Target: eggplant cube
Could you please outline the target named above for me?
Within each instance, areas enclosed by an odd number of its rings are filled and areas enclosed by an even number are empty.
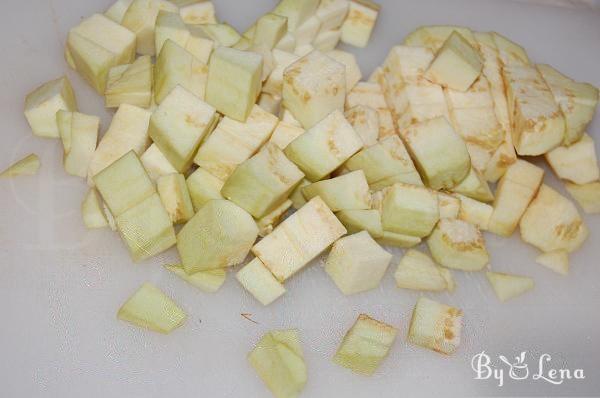
[[[255,241],[258,235],[258,228],[253,218],[241,208],[233,203],[226,200],[211,200],[204,205],[179,233],[177,237],[177,246],[185,271],[190,275],[201,271],[234,266],[243,262]]]
[[[468,28],[460,26],[446,25],[433,25],[431,26],[423,26],[418,28],[407,36],[404,42],[404,45],[416,47],[424,47],[434,52],[439,51],[450,36],[455,32],[459,33],[463,37],[474,47],[476,43],[473,32]]]
[[[204,136],[209,133],[214,124],[216,113],[215,109],[182,87],[178,86],[164,99],[152,116],[150,121],[149,134],[161,151],[178,172],[185,172],[190,166]]]
[[[215,50],[210,59],[208,80],[206,90],[206,101],[215,107],[218,111],[231,118],[241,122],[245,122],[253,107],[260,93],[263,64],[263,57],[257,53],[247,52],[229,48],[220,47]]]
[[[156,104],[160,104],[178,85],[186,89],[202,100],[205,99],[208,75],[208,67],[188,51],[171,40],[169,38],[163,45],[161,50],[156,60],[154,79],[154,85],[155,91],[154,96]]]
[[[552,252],[544,253],[540,254],[536,259],[536,263],[540,264],[557,273],[564,276],[568,275],[570,266],[569,263],[569,253],[563,250],[558,250]]]
[[[224,184],[223,182],[202,168],[199,168],[189,176],[186,181],[193,205],[196,212],[200,210],[205,204],[211,200],[224,199],[221,193],[222,188]]]
[[[286,157],[282,151],[273,144],[267,144],[260,152],[240,165],[225,183],[221,191],[222,195],[247,211],[256,218],[261,218],[285,201],[299,182],[303,179],[304,175],[300,169]]]
[[[379,139],[383,139],[392,136],[397,136],[394,116],[389,108],[381,86],[376,82],[359,82],[355,87],[348,91],[346,101],[346,111],[360,105],[369,107],[377,111],[379,118]]]
[[[414,124],[404,132],[403,137],[408,150],[411,154],[419,171],[430,188],[438,190],[452,188],[460,183],[468,174],[471,169],[471,160],[465,142],[454,130],[445,118],[439,117],[420,123]]]
[[[326,260],[325,270],[340,290],[346,295],[354,294],[374,289],[378,287],[392,259],[392,255],[379,246],[365,230],[356,234],[344,237],[334,243],[333,247]]]
[[[263,45],[272,50],[280,41],[287,32],[287,18],[282,16],[270,13],[260,17],[256,23],[256,29],[252,41],[253,46]]]
[[[507,237],[512,235],[525,211],[537,193],[539,188],[542,183],[544,175],[544,170],[534,165],[523,160],[519,160],[508,168],[506,173],[499,182],[494,203],[494,210],[489,222],[489,230],[496,234]]]
[[[587,184],[596,181],[600,178],[600,170],[596,153],[595,143],[589,135],[584,134],[580,140],[568,146],[561,146],[547,153],[545,157],[550,166],[559,178],[570,181],[579,185]]]
[[[521,295],[534,288],[534,281],[532,278],[524,276],[493,272],[487,272],[486,276],[496,295],[500,301],[504,302]]]
[[[77,111],[77,104],[73,90],[68,78],[63,77],[44,84],[32,92],[26,97],[25,106],[25,116],[33,132],[37,136],[51,138],[59,138],[60,136],[56,117],[56,113],[61,110],[70,111]]]
[[[509,109],[512,126],[512,139],[517,152],[520,156],[534,156],[541,155],[557,147],[565,140],[566,132],[565,118],[551,91],[538,70],[532,66],[511,66],[503,68],[503,74],[506,85]]]
[[[494,210],[492,206],[486,203],[481,202],[459,194],[455,194],[455,196],[460,202],[460,208],[457,219],[459,219],[475,225],[479,228],[484,231],[489,229],[489,223]]]
[[[347,232],[343,226],[327,206],[320,198],[316,197],[309,202],[279,225],[276,229],[253,247],[252,251],[265,265],[281,283],[303,268],[311,261]]]
[[[382,211],[382,222],[384,230],[395,233],[413,236],[421,238],[429,235],[439,220],[439,207],[437,194],[424,187],[415,186],[398,183],[385,190]]]
[[[400,138],[396,136],[392,136],[384,139],[372,146],[365,148],[347,161],[344,167],[350,171],[357,170],[363,170],[366,176],[368,182],[372,190],[379,190],[392,185],[398,182],[415,185],[423,185],[421,178],[415,167],[412,160]]]
[[[536,197],[528,207],[520,221],[521,239],[544,252],[550,252],[558,250],[564,250],[570,253],[580,248],[589,235],[589,230],[574,204],[569,200],[548,186],[542,185]]]
[[[105,93],[105,103],[107,108],[116,108],[125,103],[145,108],[151,107],[153,97],[152,93],[153,85],[153,67],[151,58],[148,56],[143,56],[138,58],[133,64],[116,66],[110,69]]]
[[[36,154],[33,153],[7,167],[7,169],[0,171],[0,178],[10,178],[22,176],[31,176],[37,174],[41,164],[40,159]]]
[[[318,51],[313,51],[291,64],[284,72],[283,83],[283,105],[290,110],[306,129],[310,129],[335,110],[343,111],[346,97],[346,74],[344,65]]]
[[[248,356],[248,360],[263,381],[276,398],[297,398],[305,386],[307,379],[307,371],[299,338],[296,330],[286,330],[284,331],[273,331],[268,333],[263,336],[256,346]]]
[[[173,224],[185,223],[194,216],[194,209],[186,183],[185,177],[181,174],[171,174],[159,178],[157,181],[157,190],[163,204]]]
[[[284,73],[287,68],[292,64],[297,61],[300,57],[292,53],[286,52],[275,48],[272,53],[275,66],[273,70],[264,84],[262,89],[263,93],[268,93],[281,98],[282,93]]]
[[[156,19],[155,32],[155,50],[156,54],[159,54],[165,42],[170,39],[180,46],[185,48],[190,37],[190,32],[186,25],[179,14],[165,11],[160,11]]]
[[[432,350],[444,354],[449,355],[454,353],[459,345],[461,337],[463,313],[460,309],[443,304],[432,300],[422,296],[418,301],[413,312],[408,338],[409,342]]]
[[[272,303],[287,292],[285,288],[271,273],[258,258],[256,258],[242,268],[236,275],[237,279],[244,288],[249,292],[262,304],[266,306]]]
[[[137,326],[165,334],[169,333],[182,325],[186,319],[186,314],[177,304],[156,287],[146,282],[133,296],[131,296],[118,312],[118,318],[124,321],[129,322]]]
[[[375,145],[376,145],[379,138],[380,123],[378,114],[375,109],[362,105],[358,105],[345,112],[345,116],[349,122],[360,136],[366,148]]]
[[[150,258],[167,250],[176,244],[176,239],[175,232],[170,218],[162,203],[158,194],[153,194],[145,200],[116,217],[117,228],[122,238],[127,245],[134,261],[138,262]]]
[[[374,239],[382,238],[384,233],[381,221],[381,215],[379,211],[374,209],[369,210],[343,210],[336,213],[336,216],[348,231],[348,233],[352,234],[363,231],[367,231]]]
[[[461,91],[467,91],[480,75],[483,68],[483,64],[480,56],[477,50],[459,33],[455,31],[448,38],[436,56],[426,73],[426,77],[435,83],[453,89]]]
[[[380,6],[375,2],[368,0],[350,0],[350,4],[348,14],[342,26],[342,42],[357,47],[362,48],[366,47],[369,41],[380,11]]]
[[[400,288],[424,291],[432,291],[437,292],[447,290],[448,286],[447,280],[444,278],[442,268],[437,265],[429,256],[417,250],[409,249],[405,254],[400,261],[394,276],[397,286]]]
[[[135,45],[139,54],[152,56],[156,54],[155,41],[155,30],[157,17],[161,11],[166,11],[175,13],[179,12],[178,7],[172,3],[166,0],[133,0],[132,4],[128,8],[123,17],[121,24],[135,34]]]
[[[359,374],[369,376],[373,374],[388,354],[397,336],[397,329],[392,326],[376,320],[362,313],[353,326],[346,334],[337,352],[333,358],[334,362]]]
[[[132,105],[122,104],[115,114],[108,129],[102,138],[91,160],[88,175],[88,183],[93,186],[93,177],[117,160],[132,150],[138,155],[143,155],[149,144],[148,127],[152,112]]]
[[[99,94],[104,95],[109,71],[114,66],[131,63],[135,58],[135,49],[136,41],[135,34],[101,14],[96,14],[84,20],[76,27],[69,31],[67,43],[67,50],[76,69],[84,78]]]
[[[193,25],[208,24],[217,24],[215,8],[212,1],[204,0],[193,0],[180,5],[180,14],[185,23]]]
[[[485,241],[481,232],[476,226],[461,220],[455,219],[442,219],[440,221],[427,241],[428,246],[435,261],[445,267],[455,269],[466,271],[481,271],[489,262],[490,258],[485,245]]]
[[[320,181],[339,167],[353,155],[363,148],[362,140],[345,118],[341,111],[335,110],[324,119],[296,139],[286,147],[285,153],[306,175],[310,181]]]
[[[599,98],[599,92],[597,88],[590,84],[576,82],[547,65],[537,65],[539,71],[548,85],[557,103],[565,116],[566,128],[564,144],[569,145],[579,140],[594,117]]]
[[[125,212],[151,196],[155,193],[154,185],[150,179],[135,152],[131,151],[116,161],[94,177],[95,184],[114,217],[118,217]]]
[[[349,0],[321,0],[321,1],[315,15],[322,21],[320,33],[339,29],[342,25],[347,16],[349,9]]]
[[[287,18],[288,22],[288,30],[293,33],[299,27],[309,18],[315,13],[319,5],[319,0],[281,0],[274,10],[273,13]]]
[[[255,104],[246,122],[242,123],[228,117],[223,118],[214,131],[201,146],[193,162],[225,182],[238,166],[247,160],[259,150],[271,136],[278,122],[277,117],[267,112]]]
[[[63,160],[65,171],[71,175],[78,176],[83,178],[87,177],[90,162],[96,149],[100,124],[100,119],[97,117],[83,114],[76,112],[59,111],[57,114],[57,120],[59,127],[61,137],[63,142],[64,154]]]
[[[162,176],[173,174],[177,174],[177,170],[173,167],[169,161],[160,150],[156,144],[152,144],[143,154],[140,159],[150,178],[154,181],[158,180]]]
[[[371,203],[371,197],[368,184],[364,174],[361,169],[332,179],[320,181],[303,188],[302,192],[307,200],[309,200],[316,196],[321,197],[331,210],[335,212],[342,210],[365,210],[370,209]]]

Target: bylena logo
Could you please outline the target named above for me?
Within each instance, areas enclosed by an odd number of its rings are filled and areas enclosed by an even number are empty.
[[[499,387],[502,387],[505,383],[506,378],[517,381],[530,379],[545,382],[556,385],[562,384],[568,380],[580,380],[585,379],[584,369],[579,369],[557,368],[551,365],[552,358],[550,354],[543,354],[536,359],[525,351],[514,357],[514,360],[510,360],[503,355],[498,355],[498,361],[492,364],[492,358],[484,350],[481,353],[474,355],[471,362],[471,366],[474,372],[476,380],[488,380],[492,379],[497,381]],[[530,359],[532,364],[531,369],[529,363]]]

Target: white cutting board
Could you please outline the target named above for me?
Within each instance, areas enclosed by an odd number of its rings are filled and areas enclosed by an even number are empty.
[[[518,241],[488,237],[493,269],[533,276],[538,284],[534,292],[505,304],[499,304],[482,274],[455,274],[459,288],[453,295],[439,294],[430,297],[464,308],[465,316],[464,336],[457,354],[450,358],[407,344],[405,337],[412,309],[419,294],[396,289],[392,277],[397,257],[379,290],[345,298],[317,264],[288,282],[288,295],[271,306],[263,309],[230,277],[223,289],[214,296],[198,292],[161,268],[162,264],[177,259],[174,250],[142,265],[133,265],[117,234],[108,230],[89,232],[83,228],[79,208],[87,186],[81,181],[62,172],[60,142],[33,137],[22,115],[23,98],[33,88],[66,72],[73,82],[82,112],[103,115],[103,132],[111,119],[102,107],[102,102],[64,62],[62,53],[67,31],[84,17],[107,8],[110,0],[3,0],[0,28],[0,121],[0,168],[32,152],[39,154],[43,164],[39,176],[0,182],[0,300],[2,307],[0,334],[0,397],[269,397],[268,392],[246,361],[246,355],[264,332],[272,329],[299,328],[310,376],[303,397],[386,397],[512,395],[595,395],[600,393],[600,281],[600,218],[586,217],[593,234],[582,250],[572,256],[572,275],[564,279],[534,263],[537,251]],[[524,45],[534,61],[550,63],[574,78],[600,85],[600,13],[501,1],[406,1],[380,0],[384,7],[370,47],[357,52],[365,77],[408,32],[422,24],[464,24],[478,30],[498,30]],[[388,358],[373,378],[360,377],[330,362],[341,338],[361,311],[398,327],[401,333]],[[559,387],[542,381],[509,381],[500,389],[493,380],[474,380],[470,357],[484,350],[496,361],[499,354],[512,358],[526,350],[531,367],[542,353],[551,354],[553,367],[583,368],[587,379],[567,381]],[[151,333],[116,320],[116,310],[145,281],[153,282],[180,303],[190,316],[186,325],[167,337]],[[219,16],[242,30],[275,3],[270,0],[216,0]],[[590,129],[591,135],[600,136],[600,121],[598,117]],[[250,313],[258,325],[243,318],[240,313]],[[552,177],[550,184],[560,187]]]

